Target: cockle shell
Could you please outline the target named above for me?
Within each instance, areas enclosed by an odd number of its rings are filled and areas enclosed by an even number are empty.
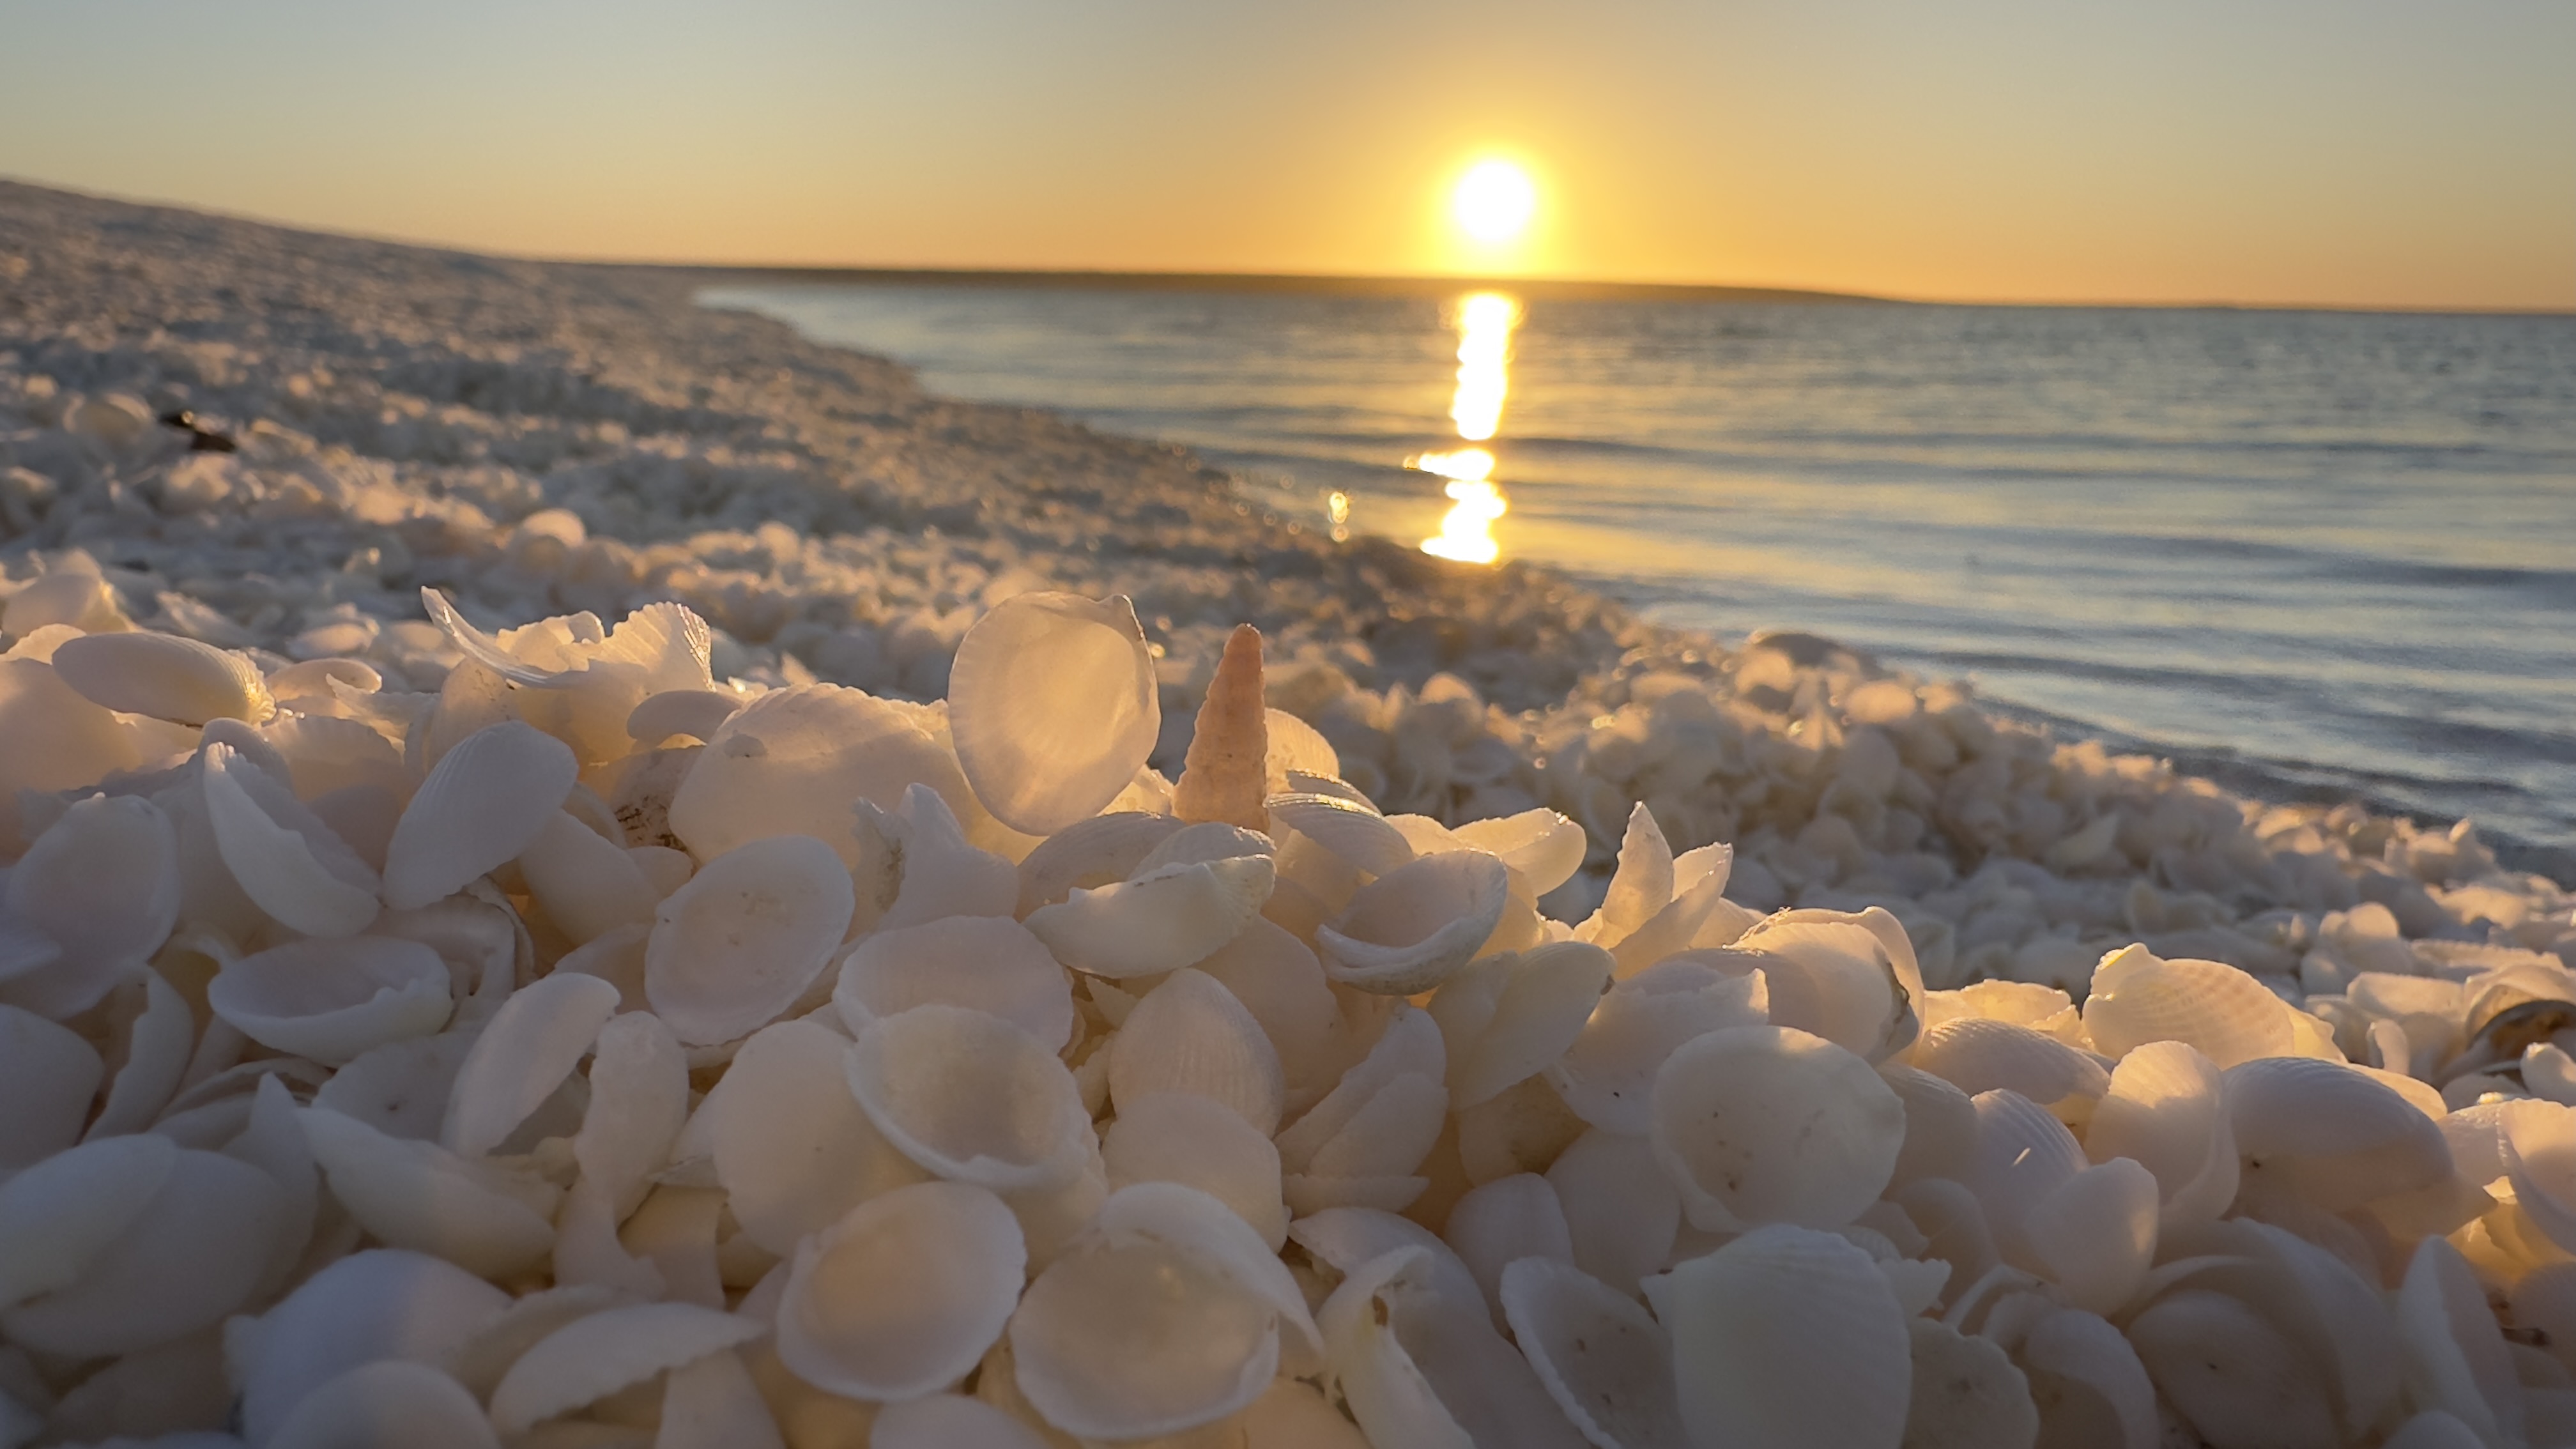
[[[807,1382],[834,1392],[865,1399],[901,1401],[962,1381],[1000,1335],[1018,1303],[1027,1258],[1020,1228],[1003,1201],[981,1188],[950,1182],[928,1182],[897,1188],[863,1203],[799,1247],[777,1315],[780,1357]]]
[[[1224,1203],[1255,1229],[1274,1252],[1285,1242],[1289,1217],[1281,1197],[1279,1153],[1272,1141],[1229,1105],[1195,1092],[1165,1091],[1125,1099],[1101,1140],[1101,1153],[1110,1192],[1143,1181],[1170,1181],[1193,1187]]]
[[[2377,1200],[2452,1185],[2451,1153],[2439,1126],[2399,1093],[2350,1065],[2285,1056],[2244,1063],[2227,1072],[2225,1089],[2232,1131],[2243,1164],[2240,1193],[2295,1197],[2327,1212],[2341,1212]],[[2444,1232],[2460,1224],[2453,1220],[2418,1230]],[[2460,1221],[2480,1210],[2471,1208],[2458,1214]],[[2428,1204],[2439,1213],[2448,1203]]]
[[[830,846],[807,835],[782,835],[753,839],[707,862],[689,881],[659,903],[646,953],[646,992],[655,1010],[686,1045],[709,1045],[742,1037],[780,1016],[802,996],[829,963],[850,924],[856,897],[849,875]]]
[[[416,942],[378,937],[297,940],[226,964],[206,988],[213,1013],[260,1044],[331,1065],[344,1064],[370,1048],[439,1031],[452,1013],[449,968],[436,952]]]
[[[994,917],[957,917],[901,929],[881,929],[861,939],[841,963],[833,998],[841,1018],[854,1034],[871,1021],[935,1001],[985,1011],[1020,1026],[1047,1047],[1061,1049],[1071,1038],[1075,1016],[1071,989],[1064,971],[1039,940],[1014,920]]]
[[[1124,595],[1098,601],[1066,593],[1032,592],[1006,599],[978,620],[960,641],[949,677],[950,722],[958,760],[979,801],[1003,824],[1030,835],[1050,835],[1106,807],[1144,766],[1160,731],[1160,712],[1153,663],[1133,608]]]
[[[712,737],[720,726],[749,701],[730,690],[702,689],[680,689],[651,694],[635,706],[624,723],[627,734],[640,745],[656,748],[676,734],[704,741]]]
[[[261,721],[274,706],[257,670],[246,656],[173,634],[135,631],[84,635],[56,647],[51,661],[58,675],[78,693],[105,708],[197,727],[217,717]]]
[[[1758,968],[1736,974],[1687,954],[1667,960],[1612,985],[1591,1012],[1574,1041],[1550,1069],[1548,1078],[1570,1109],[1593,1125],[1642,1136],[1649,1127],[1648,1104],[1655,1075],[1672,1052],[1689,1040],[1726,1027],[1765,1024],[1768,1019],[1767,980]]]
[[[493,1391],[489,1408],[492,1424],[507,1436],[518,1436],[542,1421],[590,1404],[624,1387],[755,1339],[763,1332],[758,1323],[697,1305],[671,1302],[613,1308],[576,1319],[524,1352]]]
[[[845,1072],[849,1040],[811,1021],[785,1021],[765,1028],[748,1039],[698,1109],[698,1125],[711,1145],[715,1174],[728,1193],[729,1208],[752,1241],[780,1256],[792,1255],[799,1240],[836,1222],[852,1208],[896,1187],[925,1180],[928,1175],[889,1144],[850,1094]]]
[[[2025,1375],[2002,1347],[1986,1337],[1971,1337],[1933,1319],[1908,1319],[1912,1366],[1912,1389],[1903,1443],[1915,1449],[2033,1449],[2041,1424]]]
[[[2100,1098],[2109,1090],[2110,1074],[2093,1057],[2029,1027],[1980,1017],[1967,1017],[1947,1022],[1924,1033],[1907,1060],[1915,1068],[1943,1078],[1970,1095],[1998,1088],[2010,1088],[2077,1126],[2089,1121]]]
[[[528,890],[550,922],[572,942],[583,945],[620,928],[651,924],[663,892],[657,891],[623,843],[610,841],[569,813],[559,810],[517,860]]]
[[[1838,1236],[1783,1224],[1758,1228],[1708,1256],[1683,1263],[1646,1287],[1660,1322],[1672,1335],[1681,1418],[1694,1444],[1824,1444],[1891,1449],[1902,1440],[1908,1412],[1911,1351],[1905,1316],[1884,1276],[1865,1252]]]
[[[1768,979],[1770,1021],[1813,1033],[1877,1063],[1915,1042],[1924,989],[1901,926],[1880,909],[1857,916],[1815,911],[1782,912],[1743,934],[1728,950],[1756,956]]]
[[[2145,1275],[2158,1247],[2158,1182],[2147,1169],[2128,1158],[2114,1158],[2080,1170],[2030,1207],[2022,1220],[2022,1238],[2033,1268],[2061,1289],[2069,1306],[2107,1315],[2125,1305]]]
[[[1581,866],[1588,843],[1580,825],[1555,811],[1541,808],[1503,817],[1465,822],[1455,827],[1454,834],[1464,846],[1498,856],[1511,872],[1514,890],[1534,898],[1548,894],[1573,876]]]
[[[1316,945],[1329,977],[1360,989],[1387,995],[1409,995],[1434,988],[1474,956],[1494,933],[1509,897],[1509,874],[1500,859],[1477,851],[1452,851],[1415,860],[1362,887],[1342,912],[1316,931]]]
[[[1257,916],[1232,940],[1194,967],[1227,988],[1262,1027],[1281,1063],[1287,1086],[1287,1113],[1302,1112],[1332,1084],[1323,1075],[1341,1064],[1336,1060],[1342,1027],[1339,1007],[1315,954],[1286,929]]]
[[[1285,1080],[1276,1052],[1249,1011],[1225,987],[1201,972],[1186,969],[1170,974],[1138,1003],[1109,1044],[1109,1087],[1112,1103],[1120,1106],[1157,1093],[1186,1092],[1204,1096],[1233,1110],[1265,1138],[1277,1130],[1285,1102]]]
[[[2523,1441],[2526,1409],[2523,1384],[2481,1287],[2466,1261],[2446,1239],[2427,1238],[2418,1246],[2396,1296],[2396,1323],[2419,1404],[2448,1412],[2469,1427],[2482,1443]]]
[[[1067,901],[1038,908],[1024,923],[1065,966],[1114,980],[1168,972],[1203,960],[1241,932],[1268,898],[1276,878],[1270,857],[1254,855],[1229,860],[1174,865],[1094,890],[1075,889]]]
[[[1174,788],[1173,813],[1184,821],[1227,822],[1253,831],[1267,828],[1264,808],[1270,751],[1262,676],[1262,642],[1258,629],[1243,623],[1229,634],[1196,721],[1182,773]]]
[[[85,787],[141,762],[138,744],[114,714],[75,693],[46,661],[25,657],[0,659],[0,733],[12,746],[0,759],[0,787],[12,798],[21,789],[52,791]],[[24,844],[17,819],[0,819],[0,844],[15,849]]]
[[[846,1055],[847,1081],[853,1098],[887,1140],[921,1167],[939,1176],[1003,1192],[1049,1188],[1073,1179],[1097,1145],[1073,1075],[1038,1039],[995,1016],[958,1006],[928,1004],[868,1023]]]
[[[1503,1269],[1499,1296],[1516,1341],[1552,1399],[1595,1449],[1684,1449],[1689,1442],[1679,1415],[1671,1336],[1636,1302],[1566,1263],[1545,1257],[1523,1257]]]
[[[407,805],[387,847],[384,900],[398,910],[428,906],[525,851],[559,811],[577,778],[579,768],[570,748],[525,723],[507,720],[469,734],[438,760]]]
[[[2125,1156],[2142,1164],[2158,1179],[2162,1221],[2169,1227],[2217,1218],[2236,1199],[2240,1163],[2224,1097],[2224,1079],[2212,1062],[2184,1042],[2157,1042],[2138,1047],[2123,1057],[2110,1075],[2109,1086],[2087,1125],[2086,1152],[2098,1163]]]
[[[1019,862],[1020,892],[1014,915],[1024,918],[1042,906],[1063,901],[1074,887],[1090,889],[1126,880],[1137,873],[1137,866],[1162,842],[1185,827],[1175,817],[1132,811],[1117,811],[1089,817],[1045,839]]]
[[[1978,1119],[1978,1138],[1972,1161],[1963,1180],[1979,1201],[1996,1245],[2007,1261],[2039,1267],[2023,1236],[2023,1225],[2031,1210],[2088,1166],[2080,1143],[2056,1117],[2009,1089],[1995,1089],[1972,1098]]]
[[[178,1149],[165,1137],[142,1135],[108,1138],[57,1153],[0,1182],[0,1310],[73,1284],[143,1215],[176,1168]]]
[[[2106,958],[2095,971],[2082,1016],[2098,1050],[2115,1059],[2150,1041],[2186,1041],[2222,1070],[2256,1058],[2292,1055],[2295,1047],[2290,1007],[2242,970],[2213,961],[2159,959],[2141,946],[2131,946]]]
[[[367,928],[381,909],[379,875],[287,788],[225,743],[208,744],[200,762],[207,817],[226,868],[260,909],[287,926],[315,935],[349,935]]]
[[[1345,1072],[1331,1092],[1276,1137],[1284,1170],[1293,1175],[1327,1179],[1400,1177],[1411,1173],[1436,1142],[1447,1108],[1445,1049],[1436,1022],[1419,1009],[1401,1005],[1365,1059]]]
[[[1388,874],[1415,859],[1413,845],[1375,809],[1329,794],[1296,793],[1274,796],[1266,802],[1272,823],[1308,838],[1357,871],[1372,876]]]
[[[1832,1228],[1850,1222],[1887,1187],[1901,1147],[1906,1115],[1893,1090],[1857,1055],[1810,1033],[1777,1026],[1743,1026],[1710,1033],[1678,1048],[1657,1073],[1651,1105],[1650,1137],[1657,1159],[1681,1190],[1691,1223],[1709,1231],[1735,1231],[1773,1221]]]

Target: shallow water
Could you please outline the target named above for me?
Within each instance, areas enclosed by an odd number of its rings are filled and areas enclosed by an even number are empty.
[[[2576,878],[2576,318],[1535,300],[1514,331],[1492,475],[1509,507],[1490,532],[1502,555],[1548,561],[1661,620],[1737,637],[1756,626],[1811,628],[1928,675],[1971,678],[1987,699],[2177,760],[2265,798],[2355,799],[2440,820],[2469,815],[2529,865]],[[1452,418],[1460,342],[1457,300],[834,284],[716,288],[701,300],[775,314],[816,339],[900,358],[942,394],[1055,407],[1104,430],[1185,442],[1238,475],[1249,500],[1311,527],[1330,527],[1339,493],[1351,527],[1416,541],[1441,532],[1444,480],[1403,463],[1463,444]]]

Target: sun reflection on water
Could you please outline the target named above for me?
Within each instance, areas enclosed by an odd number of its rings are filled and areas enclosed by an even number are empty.
[[[1463,297],[1457,310],[1459,364],[1450,415],[1462,441],[1486,443],[1496,436],[1506,395],[1512,335],[1522,315],[1517,300],[1502,293],[1482,292]],[[1407,460],[1408,467],[1447,479],[1443,492],[1453,501],[1437,536],[1422,541],[1423,552],[1460,561],[1492,564],[1500,554],[1490,526],[1507,512],[1507,499],[1491,479],[1497,463],[1493,451],[1483,447],[1466,447],[1444,452],[1427,452]]]

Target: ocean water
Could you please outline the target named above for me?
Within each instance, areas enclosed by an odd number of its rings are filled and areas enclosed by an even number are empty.
[[[1736,640],[1760,626],[1810,629],[1927,676],[1970,679],[1984,699],[2076,735],[2153,751],[2261,798],[2361,801],[2440,822],[2469,816],[2523,866],[2576,880],[2576,317],[1616,301],[1417,299],[1277,294],[804,283],[716,287],[701,302],[776,315],[814,339],[901,359],[948,396],[1053,407],[1103,430],[1186,443],[1234,474],[1248,501],[1292,520],[1547,562],[1658,619]]]

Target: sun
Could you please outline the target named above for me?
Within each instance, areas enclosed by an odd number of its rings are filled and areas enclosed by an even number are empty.
[[[1537,188],[1527,173],[1511,161],[1496,159],[1479,162],[1460,178],[1452,194],[1452,212],[1459,226],[1474,240],[1488,245],[1512,241],[1526,229],[1537,207]]]

